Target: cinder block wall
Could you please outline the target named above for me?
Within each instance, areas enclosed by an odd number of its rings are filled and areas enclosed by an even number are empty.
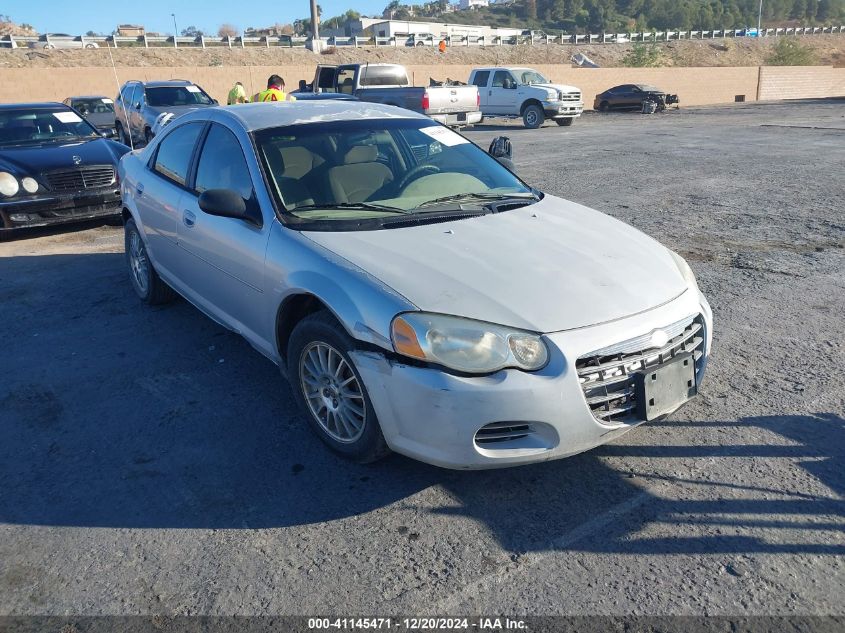
[[[845,70],[828,67],[736,67],[636,69],[620,68],[581,69],[563,64],[534,66],[553,81],[573,85],[582,90],[587,107],[592,108],[595,95],[612,86],[624,83],[647,83],[679,95],[683,106],[691,106],[732,103],[737,95],[744,95],[747,102],[757,99],[759,78],[761,99],[779,99],[845,96]],[[0,102],[61,101],[67,96],[85,94],[116,95],[118,85],[130,79],[146,80],[180,78],[193,80],[223,103],[234,81],[242,81],[250,95],[264,88],[268,75],[279,73],[286,79],[289,89],[295,88],[299,79],[313,80],[315,65],[281,65],[273,66],[158,67],[116,68],[117,80],[111,67],[0,69]],[[410,65],[408,69],[415,85],[427,85],[430,78],[468,80],[472,65]]]
[[[814,98],[845,96],[845,69],[836,69],[832,67],[760,67],[760,88],[759,99],[764,100],[770,100]]]

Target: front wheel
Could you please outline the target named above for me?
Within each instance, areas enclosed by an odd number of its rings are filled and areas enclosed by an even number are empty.
[[[528,105],[523,112],[523,118],[524,126],[529,129],[537,129],[545,122],[545,115],[541,107],[537,105]]]
[[[294,396],[313,431],[334,451],[346,458],[361,463],[373,462],[387,455],[389,451],[365,386],[349,355],[355,344],[329,312],[321,311],[308,316],[296,325],[290,337],[287,356],[288,374]]]
[[[565,118],[561,119],[555,119],[555,123],[556,122],[558,126],[562,126],[567,127],[572,126],[574,122],[574,118]]]
[[[134,221],[130,219],[125,224],[125,252],[131,280],[135,292],[142,301],[150,305],[157,305],[167,303],[173,300],[177,294],[159,277],[149,258],[144,241]]]

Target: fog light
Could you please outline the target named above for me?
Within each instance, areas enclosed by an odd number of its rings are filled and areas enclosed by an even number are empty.
[[[10,219],[14,222],[25,222],[29,220],[29,215],[27,214],[10,214]]]
[[[29,177],[24,177],[21,181],[24,190],[29,193],[34,193],[38,191],[39,186],[37,181],[33,178]]]

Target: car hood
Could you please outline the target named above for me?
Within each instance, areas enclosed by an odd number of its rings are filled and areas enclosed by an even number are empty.
[[[580,205],[548,195],[540,202],[520,209],[451,222],[403,228],[353,232],[305,232],[307,237],[388,284],[421,310],[456,315],[539,332],[555,332],[607,322],[654,308],[680,295],[688,288],[669,250],[641,232],[606,215]]]
[[[58,169],[71,169],[77,166],[81,167],[108,164],[116,165],[118,160],[128,148],[108,139],[99,138],[86,141],[61,142],[30,144],[19,146],[0,146],[0,170],[11,171],[20,174],[31,174]],[[79,163],[73,157],[78,157]]]
[[[539,88],[558,91],[566,93],[577,92],[581,92],[579,88],[573,86],[561,84],[550,84],[530,84],[530,87],[535,88]]]

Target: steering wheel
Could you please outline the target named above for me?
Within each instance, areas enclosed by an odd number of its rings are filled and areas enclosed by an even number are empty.
[[[432,174],[439,173],[442,171],[437,165],[431,164],[420,164],[408,171],[400,181],[397,186],[398,190],[402,191],[409,185],[411,181],[416,179],[425,172],[431,172]]]

